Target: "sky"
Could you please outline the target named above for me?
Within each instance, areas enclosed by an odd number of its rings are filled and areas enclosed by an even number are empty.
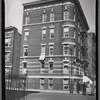
[[[5,27],[12,26],[17,27],[20,32],[22,32],[22,28],[23,14],[23,5],[21,4],[29,2],[37,1],[39,0],[5,0]],[[96,18],[95,10],[95,0],[79,0],[81,5],[87,21],[90,29],[89,30],[88,32],[95,32],[95,16]]]

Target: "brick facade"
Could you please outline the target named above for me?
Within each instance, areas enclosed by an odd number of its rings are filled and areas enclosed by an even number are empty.
[[[87,43],[86,39],[87,37],[87,33],[86,33],[89,28],[84,15],[81,7],[79,2],[75,0],[73,3],[73,0],[58,0],[60,1],[53,0],[48,0],[48,1],[41,2],[43,1],[24,4],[23,3],[24,8],[23,19],[23,23],[22,42],[21,48],[20,67],[21,69],[19,70],[23,69],[23,61],[27,61],[28,77],[29,82],[33,83],[34,85],[35,83],[39,84],[36,89],[42,88],[47,89],[48,89],[48,79],[50,78],[53,79],[53,83],[52,84],[50,88],[52,88],[52,85],[53,85],[53,89],[56,90],[63,90],[63,80],[66,79],[69,81],[69,79],[71,72],[71,65],[73,68],[72,74],[73,76],[73,82],[76,82],[76,80],[82,80],[83,70],[82,62],[86,60],[87,58],[85,55],[84,60],[82,56],[88,52],[85,50],[84,50],[84,54],[82,53],[83,51],[81,48],[81,46],[85,45],[84,49],[86,47],[87,47]],[[45,58],[44,62],[45,62],[43,69],[42,70],[42,65],[39,59],[42,54],[41,53],[41,48],[43,44],[45,47]],[[68,51],[68,55],[64,55],[64,45],[65,47],[67,43],[71,49],[71,50]],[[69,71],[68,73],[64,73],[64,63],[67,61],[69,61],[68,66],[69,66],[67,70]],[[23,56],[23,50],[26,45],[27,47],[28,52],[27,50],[28,55],[27,56]],[[50,29],[54,29],[54,35],[53,39],[50,39]],[[49,55],[49,51],[51,44],[53,47],[53,55]],[[67,11],[68,9],[68,19],[64,20],[64,12]],[[53,12],[54,14],[54,21],[50,21],[50,13]],[[46,22],[42,22],[42,15],[45,14],[46,14]],[[42,37],[42,30],[46,30],[45,38],[43,40]],[[64,34],[67,34],[67,33],[64,33],[64,27],[69,29],[65,29],[65,31],[69,30],[68,31],[68,37],[64,37]],[[45,85],[42,85],[40,83],[39,79],[44,78],[43,81],[45,78],[45,83],[42,83]],[[27,40],[25,40],[25,34],[26,30],[30,34],[27,36]],[[82,39],[79,40],[81,40],[83,39],[82,43],[78,42],[78,34]],[[50,69],[50,62],[54,63],[53,64],[53,69]],[[26,24],[25,25],[26,17],[28,17],[29,22]],[[78,53],[80,50],[80,54],[81,53],[79,58],[78,59],[79,54]],[[34,81],[36,80],[38,80],[38,81]],[[42,86],[40,87],[39,87],[40,85]],[[33,89],[35,88],[33,87],[32,87]],[[80,27],[79,25],[80,22]],[[50,72],[51,70],[51,74]]]

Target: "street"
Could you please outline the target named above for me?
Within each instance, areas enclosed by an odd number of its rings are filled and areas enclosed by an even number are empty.
[[[27,98],[26,100],[96,100],[96,97],[95,96],[91,96],[78,94],[69,94],[63,93],[65,94],[55,93],[32,93],[28,95],[27,95],[26,99]]]

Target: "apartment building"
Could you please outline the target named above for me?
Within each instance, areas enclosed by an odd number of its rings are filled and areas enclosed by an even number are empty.
[[[5,30],[5,74],[10,74],[8,73],[17,74],[19,73],[19,69],[20,55],[21,40],[21,34],[19,34],[18,29],[12,26],[8,26],[10,27],[6,27]]]
[[[96,71],[96,34],[92,32],[90,32],[89,31],[88,36],[87,42],[89,47],[88,49],[88,53],[89,65],[88,70],[89,76],[91,79],[95,79]]]
[[[88,60],[87,51],[88,47],[87,42],[87,32],[89,29],[89,27],[85,17],[84,13],[78,0],[58,0],[39,0],[41,1],[32,2],[23,4],[23,15],[22,36],[21,54],[20,59],[20,74],[23,68],[27,68],[28,70],[28,88],[31,89],[53,90],[62,90],[69,91],[70,89],[70,84],[73,84],[72,89],[73,87],[73,91],[75,91],[75,85],[77,81],[82,81],[82,77],[84,74],[84,69],[87,69],[88,65]],[[72,83],[71,83],[70,79],[72,79]]]

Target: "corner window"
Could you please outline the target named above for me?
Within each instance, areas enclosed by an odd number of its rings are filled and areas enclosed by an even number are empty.
[[[47,14],[45,13],[43,13],[42,18],[42,22],[46,22],[47,20]]]
[[[76,55],[76,46],[74,44],[74,55]]]
[[[63,55],[68,55],[69,51],[68,46],[69,48],[69,44],[65,44],[67,45],[63,45]]]
[[[42,31],[42,39],[46,39],[46,30],[44,28]]]
[[[54,12],[51,12],[50,15],[50,22],[54,21]]]
[[[64,20],[69,19],[69,11],[67,10],[66,9],[63,13],[63,18]]]
[[[10,60],[10,52],[5,52],[5,62],[9,62]]]
[[[64,64],[63,67],[63,73],[68,74],[69,74],[68,64]]]
[[[76,28],[74,28],[74,38],[76,38]]]
[[[23,49],[23,56],[28,56],[28,46],[25,46]]]
[[[30,22],[30,17],[28,13],[27,14],[25,17],[25,25],[29,24]]]
[[[49,47],[49,55],[53,55],[54,53],[54,47],[55,46],[51,45]]]
[[[24,35],[24,40],[27,41],[28,40],[29,32],[27,30]]]
[[[50,29],[50,39],[53,39],[54,37],[54,29]]]
[[[63,35],[64,37],[68,37],[69,35],[69,27],[64,27],[63,30]]]
[[[7,38],[5,40],[5,46],[9,46],[7,47],[11,46],[11,37]]]

